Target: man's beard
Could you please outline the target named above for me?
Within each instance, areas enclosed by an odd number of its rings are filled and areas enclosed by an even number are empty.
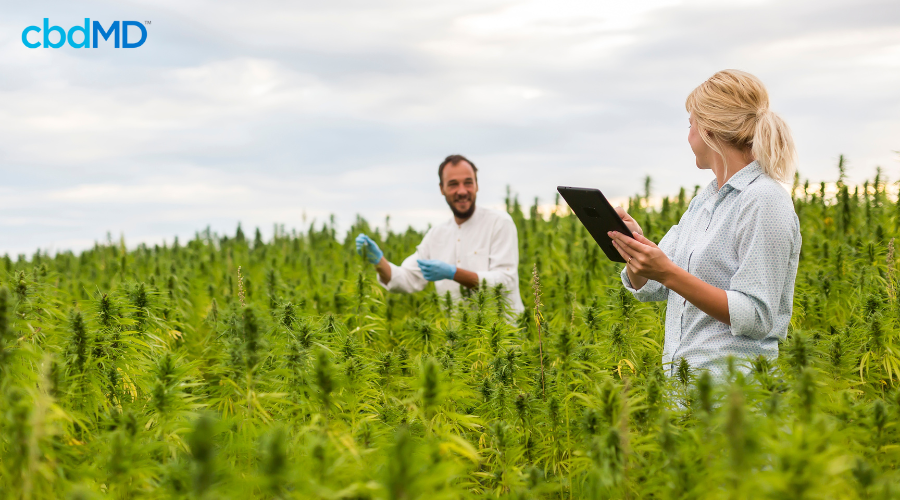
[[[459,219],[466,220],[472,216],[475,210],[475,201],[473,198],[469,209],[463,212],[456,209],[452,202],[446,200],[451,210],[455,217]]]

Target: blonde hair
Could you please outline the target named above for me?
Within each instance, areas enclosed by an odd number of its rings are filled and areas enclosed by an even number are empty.
[[[737,70],[724,70],[718,72],[693,90],[687,98],[685,106],[688,112],[692,113],[702,138],[708,146],[724,158],[722,147],[723,143],[742,150],[749,148],[753,157],[770,177],[781,182],[789,182],[795,169],[797,156],[790,130],[785,122],[776,114],[770,110],[768,93],[761,81],[751,74]]]

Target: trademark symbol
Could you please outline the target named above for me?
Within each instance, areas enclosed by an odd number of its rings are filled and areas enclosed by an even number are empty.
[[[144,24],[147,25],[151,25],[151,21],[144,21]]]

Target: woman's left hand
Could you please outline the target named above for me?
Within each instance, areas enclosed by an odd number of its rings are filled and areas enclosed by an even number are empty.
[[[607,233],[612,239],[615,247],[626,261],[629,268],[636,275],[662,283],[670,275],[674,264],[657,245],[640,234],[634,233],[634,239],[616,231]]]

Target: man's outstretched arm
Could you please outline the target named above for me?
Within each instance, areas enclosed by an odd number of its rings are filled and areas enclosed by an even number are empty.
[[[391,267],[388,261],[382,256],[381,258],[375,266],[380,281],[385,284],[390,282],[392,276]]]
[[[382,252],[375,242],[365,234],[360,234],[356,239],[357,252],[368,260],[375,268],[379,278],[379,283],[390,291],[410,293],[420,291],[424,288],[427,283],[423,277],[421,271],[416,264],[418,257],[418,251],[406,259],[400,266],[396,266],[387,261]]]

